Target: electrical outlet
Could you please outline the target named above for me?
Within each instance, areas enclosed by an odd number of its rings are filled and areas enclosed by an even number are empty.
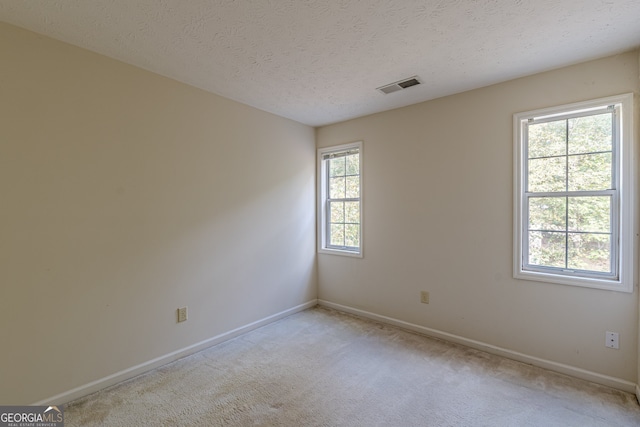
[[[178,322],[183,322],[187,320],[187,307],[181,307],[183,308],[178,308],[177,312]]]
[[[619,349],[619,334],[616,332],[611,332],[607,331],[606,334],[606,341],[605,343],[606,347],[614,349]]]
[[[425,291],[421,291],[421,303],[428,304],[429,304],[429,292]]]

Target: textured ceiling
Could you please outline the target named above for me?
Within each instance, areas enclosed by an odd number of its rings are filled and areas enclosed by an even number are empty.
[[[640,0],[226,0],[0,0],[0,20],[97,52],[206,90],[306,124],[317,126],[415,103],[631,49],[640,46]],[[376,92],[377,87],[415,75],[422,79],[423,85],[386,95]]]

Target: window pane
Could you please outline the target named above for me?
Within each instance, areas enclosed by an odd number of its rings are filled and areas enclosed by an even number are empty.
[[[339,176],[345,176],[345,156],[339,157],[329,160],[329,171],[330,177]]]
[[[346,157],[346,174],[349,175],[359,175],[359,156],[358,154],[354,154]]]
[[[319,236],[319,250],[344,255],[360,256],[361,238],[361,184],[360,175],[362,146],[361,141],[337,146],[318,149],[318,175],[319,185],[318,204],[323,207],[317,220],[319,228],[322,230]]]
[[[566,187],[566,168],[565,161],[566,157],[553,158],[531,159],[528,163],[529,167],[528,174],[528,192],[542,192],[565,191]]]
[[[602,232],[609,233],[611,230],[611,197],[602,196],[596,197],[570,197],[568,201],[568,216],[569,222],[568,227],[570,231],[595,232]]]
[[[549,197],[541,198],[529,198],[529,229],[538,230],[566,230],[566,197]]]
[[[575,154],[608,151],[612,150],[612,113],[606,113],[597,115],[568,119],[569,137],[569,154]]]
[[[330,216],[330,222],[335,223],[345,223],[345,211],[344,202],[329,202]]]
[[[634,263],[629,261],[637,260],[637,248],[632,244],[637,234],[633,229],[636,192],[631,196],[636,168],[628,120],[634,116],[632,94],[626,94],[567,105],[561,105],[514,114],[514,196],[513,200],[514,214],[514,277],[518,279],[542,280],[554,283],[633,292]]]
[[[566,119],[552,122],[528,125],[528,149],[529,158],[563,155],[566,155]]]
[[[360,247],[359,236],[359,225],[355,224],[345,224],[345,246],[352,247]]]
[[[359,180],[359,176],[355,176],[350,176],[346,177],[346,198],[360,198]]]
[[[534,265],[565,268],[565,233],[557,232],[529,232],[529,264]]]
[[[330,224],[330,245],[335,246],[345,246],[344,237],[344,224]]]
[[[360,221],[360,214],[359,210],[360,210],[359,202],[345,202],[345,217],[344,222],[358,224]]]
[[[331,178],[330,177],[329,199],[336,199],[345,198],[345,185],[346,181],[344,176]]]
[[[569,233],[568,268],[601,272],[611,272],[611,240],[609,235],[593,234],[581,234]]]
[[[612,188],[611,159],[611,153],[603,153],[601,154],[595,154],[570,156],[568,160],[569,170],[569,191],[577,191],[604,190]]]

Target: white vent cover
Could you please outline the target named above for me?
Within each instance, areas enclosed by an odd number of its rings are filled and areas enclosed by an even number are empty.
[[[385,85],[376,89],[384,94],[388,94],[414,86],[419,85],[422,83],[417,76],[413,76],[400,81]]]

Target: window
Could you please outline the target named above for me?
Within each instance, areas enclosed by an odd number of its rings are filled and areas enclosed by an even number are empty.
[[[514,276],[518,278],[631,292],[633,288],[633,192],[632,95],[625,95],[514,115],[515,153],[515,211],[514,226],[515,245]]]
[[[362,156],[362,142],[327,148],[318,150],[319,212],[319,224],[318,228],[319,240],[319,252],[362,257],[362,201],[361,197],[362,183],[361,178]]]

